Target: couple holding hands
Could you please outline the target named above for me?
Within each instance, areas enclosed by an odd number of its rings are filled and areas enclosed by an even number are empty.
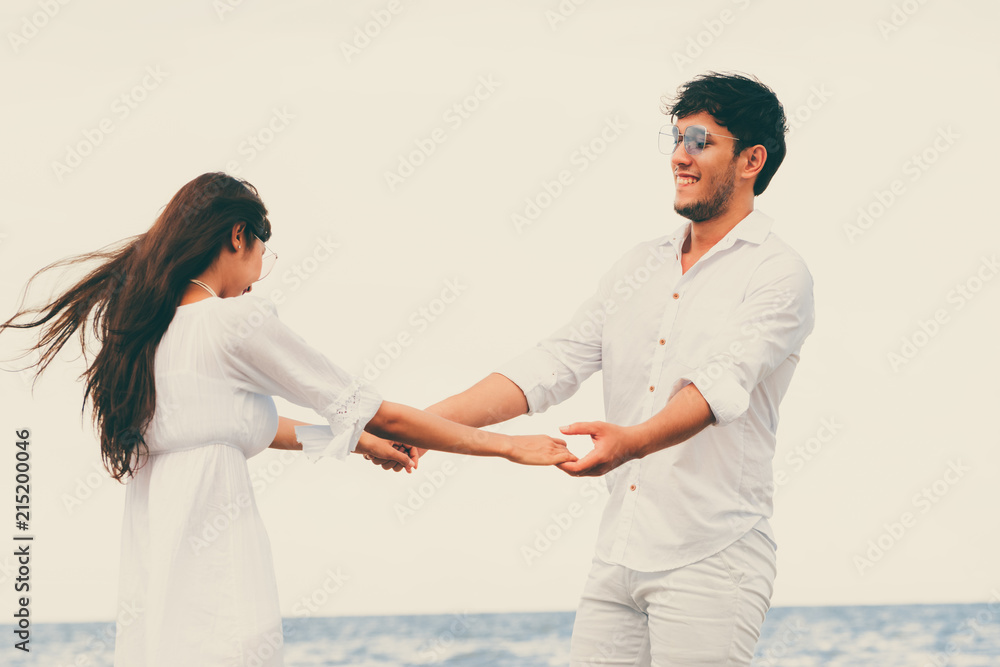
[[[427,450],[502,457],[523,464],[556,465],[571,475],[605,475],[610,491],[589,576],[576,614],[571,651],[573,665],[749,665],[773,589],[776,571],[771,468],[779,408],[814,320],[811,276],[803,260],[771,231],[771,219],[753,208],[785,155],[786,118],[776,94],[753,77],[710,72],[682,85],[663,110],[674,122],[660,129],[659,147],[672,163],[675,211],[687,222],[664,236],[637,244],[616,262],[567,324],[475,385],[423,411],[383,400],[374,389],[337,366],[280,321],[272,301],[248,293],[277,257],[265,245],[272,233],[265,206],[251,184],[219,172],[201,175],[179,189],[149,230],[117,246],[55,263],[102,261],[81,281],[43,308],[21,311],[0,328],[43,326],[39,374],[72,334],[92,325],[102,347],[85,374],[105,464],[116,479],[127,482],[118,606],[131,615],[117,628],[116,666],[283,665],[281,617],[269,542],[255,502],[246,459],[268,448],[301,449],[311,458],[359,453],[386,468],[411,470]],[[565,401],[597,370],[602,370],[607,421],[580,422],[561,431],[589,435],[595,448],[579,461],[559,438],[505,435],[479,429]],[[273,395],[314,410],[328,422],[318,427],[278,416]],[[30,323],[14,322],[26,312],[40,315]]]

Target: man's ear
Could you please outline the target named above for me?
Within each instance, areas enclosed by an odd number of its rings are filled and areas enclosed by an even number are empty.
[[[766,162],[767,156],[767,149],[762,145],[759,144],[745,149],[742,158],[742,170],[741,177],[745,179],[753,179],[757,177]]]

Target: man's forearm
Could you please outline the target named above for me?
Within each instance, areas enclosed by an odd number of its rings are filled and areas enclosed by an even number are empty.
[[[425,409],[425,411],[457,423],[478,428],[499,423],[526,413],[528,409],[527,400],[519,387],[506,377],[498,373],[493,373],[465,391],[447,398]],[[379,459],[374,462],[386,469],[400,470],[401,466]],[[416,446],[409,454],[417,461],[427,450]]]
[[[524,414],[528,411],[527,400],[519,387],[506,377],[498,373],[493,373],[468,389],[426,408],[426,411],[456,422],[470,426],[479,427],[496,424]]]
[[[709,405],[695,385],[689,384],[675,394],[663,409],[648,420],[633,427],[635,458],[640,458],[665,448],[684,442],[714,422],[714,416]]]
[[[586,456],[578,461],[559,464],[560,469],[574,476],[600,476],[631,460],[639,459],[658,451],[685,441],[715,421],[710,407],[696,387],[692,384],[684,387],[671,398],[661,411],[643,423],[626,427],[605,422],[578,422],[561,428],[563,435],[590,435],[595,448]]]

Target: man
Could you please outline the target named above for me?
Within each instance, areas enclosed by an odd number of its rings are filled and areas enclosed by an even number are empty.
[[[774,93],[754,78],[709,73],[684,84],[664,111],[677,121],[660,132],[660,149],[672,157],[676,212],[690,221],[666,236],[634,246],[603,276],[596,292],[565,326],[472,387],[429,408],[433,412],[464,424],[483,426],[541,411],[570,397],[590,374],[602,369],[607,422],[581,422],[562,429],[565,435],[590,434],[595,448],[583,459],[558,466],[573,476],[606,475],[610,496],[602,519],[594,561],[577,612],[572,641],[572,665],[749,665],[770,600],[775,576],[775,544],[768,518],[772,513],[772,468],[779,407],[814,319],[811,275],[802,259],[770,230],[772,220],[754,209],[754,196],[763,192],[785,155],[785,115]]]

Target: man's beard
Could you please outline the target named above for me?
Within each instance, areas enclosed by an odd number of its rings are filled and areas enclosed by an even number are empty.
[[[696,223],[702,222],[715,217],[727,209],[735,187],[735,175],[736,163],[734,159],[729,169],[722,179],[722,184],[705,199],[680,207],[675,204],[675,210],[679,215]]]

